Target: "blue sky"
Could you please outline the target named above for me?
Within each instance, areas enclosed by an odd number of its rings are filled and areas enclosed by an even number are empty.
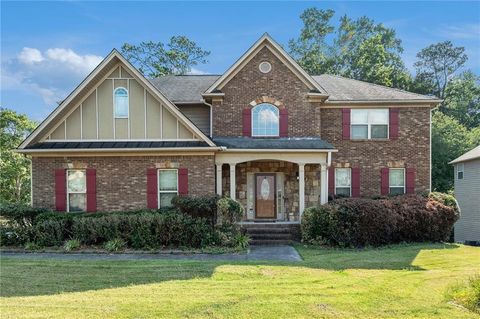
[[[403,57],[408,68],[412,70],[416,54],[421,48],[440,41],[451,40],[455,45],[464,46],[470,58],[466,66],[480,75],[480,2],[307,2],[113,2],[11,2],[1,1],[1,73],[0,106],[11,108],[28,115],[35,120],[42,120],[85,76],[113,48],[120,48],[124,42],[135,43],[146,40],[167,42],[172,35],[185,35],[194,40],[203,48],[211,51],[208,64],[198,66],[196,71],[215,74],[224,72],[249,46],[265,32],[270,33],[279,43],[286,45],[289,39],[297,37],[302,25],[298,15],[307,7],[332,8],[336,13],[332,21],[337,25],[339,17],[345,14],[353,18],[365,15],[396,30],[405,50]]]

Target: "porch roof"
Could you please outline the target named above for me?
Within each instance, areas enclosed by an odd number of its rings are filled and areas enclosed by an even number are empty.
[[[298,149],[306,150],[310,149],[315,151],[320,149],[325,150],[329,149],[333,150],[334,146],[327,142],[319,138],[313,137],[283,138],[262,138],[240,137],[214,137],[213,142],[218,146],[226,147],[228,149],[289,149],[293,150]]]

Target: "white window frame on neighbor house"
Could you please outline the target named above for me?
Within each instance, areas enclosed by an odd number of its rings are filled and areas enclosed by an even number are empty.
[[[352,179],[351,168],[335,168],[335,176],[334,180],[335,188],[335,195],[338,195],[337,188],[346,189],[348,188],[349,192],[348,197],[351,197],[352,190],[351,189],[351,183]],[[347,171],[348,173],[348,185],[338,185],[337,180],[337,172],[340,171]]]
[[[464,171],[464,163],[458,163],[457,166],[457,175],[456,173],[457,180],[459,180],[463,179],[465,174]],[[460,178],[460,174],[461,172],[461,176]]]
[[[402,194],[405,194],[406,192],[406,179],[405,168],[390,168],[389,171],[389,194],[394,195],[401,195],[399,194],[392,194],[391,188],[402,188],[403,192]],[[392,185],[391,182],[392,171],[402,171],[403,179],[403,185]]]
[[[251,131],[252,137],[279,137],[280,133],[280,112],[279,108],[272,104],[268,103],[261,103],[252,108],[251,113]],[[277,134],[267,134],[267,128],[265,128],[265,134],[255,134],[256,129],[255,120],[255,110],[257,110],[266,107],[273,108],[276,115],[278,119],[277,128]],[[260,130],[259,126],[256,131]],[[258,125],[261,122],[257,122]]]
[[[157,189],[158,187],[157,201],[158,205],[157,205],[159,209],[167,207],[172,207],[170,206],[166,206],[162,207],[161,204],[161,195],[164,194],[173,194],[178,195],[178,169],[158,169],[157,172]],[[165,172],[163,171],[175,171],[176,175],[176,190],[161,190],[160,187],[160,180],[161,172]]]
[[[376,140],[376,139],[380,140],[389,139],[389,108],[381,108],[379,109],[351,109],[350,116],[351,116],[350,121],[350,134],[352,140],[360,140],[371,139]],[[386,126],[386,137],[372,137],[372,126]],[[367,126],[367,137],[357,137],[359,138],[354,137],[353,130],[356,126],[358,127],[363,126]],[[385,121],[375,121],[372,113],[381,111],[386,113],[386,117]],[[366,115],[361,117],[366,117],[366,120],[359,120],[358,117],[360,117],[360,112],[366,112]]]
[[[87,185],[86,170],[80,169],[72,169],[66,171],[66,196],[67,208],[67,212],[70,212],[70,194],[84,194],[85,198],[85,208],[84,210],[74,211],[75,212],[82,212],[86,211],[87,200],[86,195]],[[70,191],[69,186],[69,177],[70,173],[74,173],[80,171],[84,173],[85,184],[84,182],[85,187],[83,191]]]
[[[129,117],[129,92],[127,88],[123,87],[116,87],[113,93],[114,105],[114,118],[117,119],[117,118],[124,119],[128,119]],[[124,90],[126,93],[126,114],[118,114],[118,109],[117,100],[117,92],[121,90]],[[118,96],[119,97],[124,97],[124,95],[120,96]]]

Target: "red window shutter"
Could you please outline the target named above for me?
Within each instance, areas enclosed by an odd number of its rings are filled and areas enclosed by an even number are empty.
[[[351,192],[352,190],[351,196],[354,197],[360,197],[360,168],[352,168],[351,171]]]
[[[288,137],[288,111],[286,108],[282,108],[279,112],[279,136],[282,137]]]
[[[397,108],[390,108],[389,111],[389,138],[392,139],[398,139],[399,133],[399,109]]]
[[[157,173],[157,169],[155,168],[148,168],[147,171],[147,208],[152,209],[158,209],[158,188]]]
[[[415,192],[415,168],[406,168],[406,193],[409,194],[414,194]]]
[[[333,196],[335,193],[335,167],[331,166],[328,171],[328,194]]]
[[[251,136],[252,134],[252,117],[251,110],[250,108],[247,108],[243,109],[243,136]]]
[[[96,197],[96,169],[87,169],[86,172],[86,180],[87,212],[96,212],[97,210]]]
[[[342,138],[345,140],[349,140],[350,138],[350,116],[351,110],[349,109],[344,108],[343,110],[342,108]]]
[[[387,168],[382,168],[381,171],[381,195],[388,195],[389,193],[389,169]]]
[[[180,196],[188,195],[188,169],[186,168],[179,168],[178,171],[178,192]]]
[[[64,212],[67,210],[66,207],[66,170],[64,169],[55,169],[55,210],[58,211]]]

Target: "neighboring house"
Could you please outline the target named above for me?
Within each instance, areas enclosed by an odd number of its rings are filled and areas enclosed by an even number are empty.
[[[256,220],[298,221],[305,207],[327,202],[329,195],[356,197],[430,191],[430,112],[440,101],[432,97],[326,74],[315,76],[309,75],[266,33],[222,75],[199,75],[169,76],[148,80],[114,49],[99,65],[38,127],[19,147],[19,151],[32,157],[32,201],[34,206],[50,207],[60,211],[116,211],[169,206],[174,195],[226,195],[238,200],[246,209],[245,219]]]
[[[475,242],[480,243],[480,145],[457,158],[449,163],[454,165],[454,174],[455,196],[460,207],[461,214],[460,218],[455,225],[454,232],[454,238],[456,242]]]

